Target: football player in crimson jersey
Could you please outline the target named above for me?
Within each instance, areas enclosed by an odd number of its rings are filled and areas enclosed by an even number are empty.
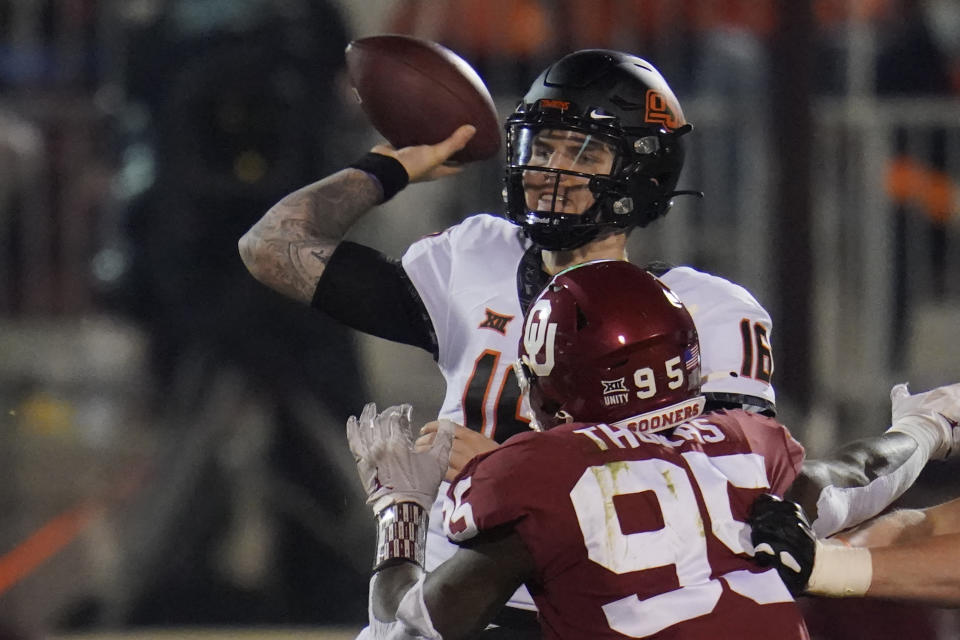
[[[360,638],[463,638],[480,632],[519,585],[525,582],[537,603],[543,638],[809,638],[801,614],[776,570],[755,565],[748,518],[756,499],[785,493],[803,471],[803,450],[783,425],[759,413],[736,409],[702,413],[700,350],[694,323],[677,296],[651,274],[624,261],[593,261],[558,273],[532,303],[524,321],[517,376],[533,411],[535,431],[517,435],[497,449],[474,457],[454,479],[443,501],[444,530],[460,549],[430,573],[423,573],[427,511],[447,466],[456,426],[442,420],[428,448],[414,444],[409,406],[391,408],[378,415],[373,404],[347,423],[348,440],[378,523],[377,551],[370,593],[370,619]],[[930,407],[945,408],[936,393],[904,396],[895,408],[895,428],[927,421]],[[953,410],[959,409],[956,384],[943,392]]]
[[[668,213],[683,163],[683,138],[690,130],[675,95],[658,71],[643,59],[613,50],[581,50],[568,55],[543,70],[506,123],[505,217],[477,214],[437,235],[413,243],[399,263],[370,248],[343,240],[346,233],[364,214],[412,182],[437,179],[460,171],[443,163],[472,137],[474,128],[466,124],[440,144],[395,149],[381,144],[352,166],[293,192],[271,208],[240,240],[240,254],[253,276],[279,292],[308,303],[360,331],[423,348],[434,355],[447,386],[439,417],[457,422],[449,478],[475,455],[529,429],[529,409],[520,402],[512,363],[520,334],[520,319],[548,279],[566,267],[596,259],[626,260],[627,233]],[[773,414],[771,317],[747,290],[726,280],[689,268],[660,266],[654,271],[686,304],[700,335],[703,395],[709,408],[736,407]],[[930,452],[905,436],[864,452],[858,463],[915,476]],[[896,496],[887,494],[897,483],[873,483],[880,497],[838,493],[822,505],[830,507],[827,529],[844,524],[852,515],[870,517]],[[807,489],[814,493],[827,484],[864,483],[862,471],[845,464],[819,467]],[[442,534],[439,499],[432,513],[427,566],[434,567],[456,550]],[[530,596],[520,591],[510,605],[532,611]],[[850,508],[844,500],[855,495],[864,507]]]
[[[754,565],[746,521],[751,503],[764,491],[782,495],[802,468],[803,448],[772,418],[739,409],[702,414],[699,343],[694,323],[677,296],[648,272],[623,261],[599,261],[566,270],[552,280],[528,310],[520,350],[521,382],[526,388],[538,432],[519,434],[499,448],[474,458],[451,484],[444,505],[444,531],[461,546],[450,559],[425,576],[419,568],[417,529],[426,526],[427,499],[445,469],[452,433],[446,424],[430,449],[416,451],[410,436],[402,436],[403,415],[394,408],[377,417],[370,408],[348,424],[348,438],[379,523],[377,569],[371,585],[371,620],[362,637],[462,638],[479,631],[520,583],[526,583],[538,607],[543,638],[808,638],[801,614],[775,570]]]

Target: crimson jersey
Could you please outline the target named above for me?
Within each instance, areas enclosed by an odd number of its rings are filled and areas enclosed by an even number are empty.
[[[774,569],[759,568],[749,559],[750,531],[746,521],[752,500],[763,491],[781,495],[799,472],[804,455],[801,445],[775,420],[736,409],[716,412],[691,420],[668,434],[642,434],[606,425],[569,424],[544,432],[519,434],[494,451],[473,459],[450,487],[444,502],[444,526],[449,539],[462,543],[496,527],[512,525],[534,558],[537,574],[527,585],[539,610],[545,638],[682,638],[689,640],[727,638],[742,640],[809,638],[798,608]]]

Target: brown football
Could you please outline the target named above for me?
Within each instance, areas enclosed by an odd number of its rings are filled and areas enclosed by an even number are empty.
[[[479,74],[461,57],[449,49],[437,43],[408,36],[391,34],[365,37],[354,40],[346,47],[345,58],[350,81],[371,124],[396,148],[424,144],[435,144],[445,139],[461,124],[473,124],[478,131],[465,147],[450,159],[460,162],[470,162],[490,158],[500,150],[501,139],[499,118],[491,96]]]

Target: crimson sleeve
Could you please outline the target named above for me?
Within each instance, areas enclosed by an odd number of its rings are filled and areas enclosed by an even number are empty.
[[[805,456],[804,448],[790,433],[787,427],[773,419],[759,414],[737,411],[743,433],[750,445],[751,450],[763,454],[768,467],[768,474],[772,492],[780,496],[787,490],[801,470]]]
[[[528,515],[531,505],[537,504],[537,496],[544,496],[548,491],[547,486],[553,477],[542,463],[554,449],[544,447],[552,444],[542,434],[527,432],[515,436],[502,446],[473,458],[453,481],[448,490],[444,517],[446,535],[457,544],[470,540],[481,533],[514,523]]]

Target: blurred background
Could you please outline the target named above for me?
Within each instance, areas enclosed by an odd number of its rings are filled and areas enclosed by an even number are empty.
[[[239,236],[284,194],[350,163],[378,141],[352,96],[343,72],[343,49],[352,38],[391,31],[437,40],[464,56],[483,75],[504,117],[544,65],[570,50],[595,46],[624,49],[651,60],[666,75],[693,126],[680,188],[704,190],[704,200],[680,199],[667,218],[631,235],[630,260],[689,264],[746,285],[773,315],[779,416],[816,456],[889,424],[889,386],[907,379],[916,391],[960,378],[960,2],[947,0],[0,0],[0,638],[208,637],[214,634],[330,638],[351,637],[363,625],[374,533],[342,432],[345,419],[369,400],[385,405],[409,401],[424,422],[434,416],[442,398],[442,380],[428,354],[354,333],[259,286],[245,271],[235,248]],[[366,217],[350,236],[398,257],[409,243],[477,211],[500,211],[500,157],[444,182],[415,186]],[[806,603],[814,638],[960,638],[956,612],[887,603]],[[960,495],[959,464],[932,464],[900,504],[925,505]]]

